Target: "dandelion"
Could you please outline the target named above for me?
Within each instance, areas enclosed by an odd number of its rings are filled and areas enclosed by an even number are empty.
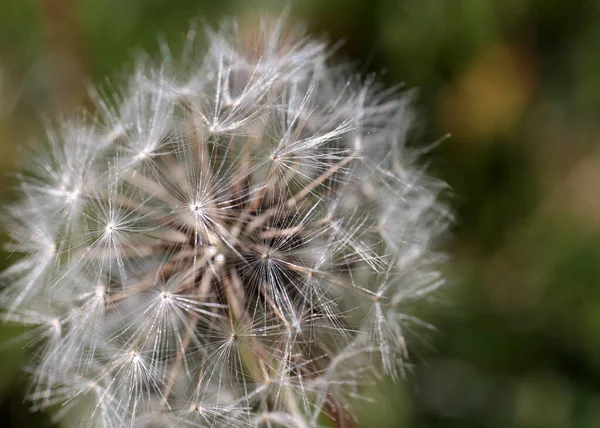
[[[361,79],[342,67],[331,67],[328,43],[308,38],[279,18],[274,24],[264,20],[253,35],[232,25],[208,33],[209,46],[204,57],[198,54],[195,30],[189,32],[180,63],[140,61],[127,85],[115,95],[95,97],[95,111],[50,127],[44,149],[19,177],[21,200],[6,210],[5,221],[17,261],[2,274],[3,320],[33,327],[24,337],[38,350],[30,368],[34,382],[29,396],[35,410],[51,408],[55,417],[75,426],[112,427],[198,426],[217,427],[315,427],[324,415],[340,425],[352,416],[352,402],[362,397],[362,388],[383,373],[397,378],[403,375],[408,354],[406,332],[423,323],[410,314],[410,305],[444,284],[438,268],[444,257],[433,248],[452,218],[440,200],[446,184],[429,177],[417,161],[419,152],[405,145],[412,120],[407,93],[379,88],[374,78]]]

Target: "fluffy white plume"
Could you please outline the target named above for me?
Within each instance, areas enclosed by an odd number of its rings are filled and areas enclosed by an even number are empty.
[[[323,414],[337,419],[350,417],[351,402],[380,371],[400,377],[408,354],[404,333],[418,322],[406,308],[444,283],[437,266],[445,259],[431,248],[451,219],[438,197],[446,185],[427,176],[416,164],[417,153],[404,145],[413,119],[406,94],[381,89],[373,79],[362,80],[344,68],[329,66],[328,44],[310,39],[281,20],[261,23],[256,33],[230,25],[209,34],[206,56],[199,56],[195,32],[191,29],[180,63],[140,61],[126,87],[109,97],[97,98],[94,120],[71,120],[53,128],[30,166],[19,176],[22,199],[7,211],[5,220],[16,262],[2,274],[5,285],[1,298],[5,320],[33,326],[27,337],[40,344],[31,368],[34,382],[30,396],[35,409],[56,406],[56,415],[77,426],[111,427],[204,426],[315,427]]]

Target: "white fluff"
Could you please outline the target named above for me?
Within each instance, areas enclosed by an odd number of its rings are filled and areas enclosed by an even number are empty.
[[[30,396],[36,409],[62,404],[56,415],[72,425],[101,427],[178,426],[316,426],[320,413],[350,414],[350,403],[379,371],[401,376],[407,354],[405,327],[420,323],[405,311],[408,305],[444,284],[438,268],[444,257],[431,248],[451,219],[439,197],[446,185],[429,177],[415,163],[417,154],[403,145],[413,119],[407,95],[378,87],[373,77],[363,81],[344,68],[330,66],[327,43],[312,40],[283,20],[261,22],[256,32],[242,31],[232,24],[208,33],[209,45],[205,57],[199,57],[192,29],[180,63],[140,61],[125,89],[97,102],[93,121],[71,120],[50,128],[37,156],[20,176],[22,199],[6,212],[5,223],[12,240],[9,249],[20,255],[2,275],[5,286],[2,296],[4,320],[33,326],[41,345],[32,364],[34,384]]]

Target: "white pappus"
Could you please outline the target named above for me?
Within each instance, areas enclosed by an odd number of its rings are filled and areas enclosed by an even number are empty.
[[[130,79],[118,93],[94,97],[95,111],[50,127],[43,148],[18,177],[21,200],[4,211],[14,262],[2,275],[4,286],[1,297],[4,320],[33,327],[26,337],[36,343],[30,397],[34,409],[48,408],[68,425],[98,427],[315,427],[327,417],[339,425],[353,416],[351,402],[361,396],[361,388],[382,373],[402,377],[408,350],[405,332],[421,323],[407,310],[414,301],[432,293],[445,282],[439,270],[445,256],[434,248],[452,218],[441,198],[448,186],[428,176],[418,164],[418,152],[405,145],[413,119],[408,94],[381,88],[373,78],[361,79],[347,67],[331,66],[331,47],[281,20],[263,20],[254,32],[231,23],[217,31],[207,30],[208,48],[201,54],[195,29],[190,30],[179,62],[162,46],[166,60],[140,60]]]

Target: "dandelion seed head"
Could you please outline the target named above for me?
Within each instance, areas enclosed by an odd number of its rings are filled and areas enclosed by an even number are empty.
[[[53,320],[52,318],[51,325],[55,336],[60,336],[62,332],[62,324],[60,318],[54,318]]]
[[[99,285],[98,287],[97,285],[95,292],[97,297],[102,298],[104,298],[106,291],[106,287],[103,285]]]
[[[51,242],[52,243],[47,243],[45,246],[44,252],[46,256],[51,257],[52,257],[56,254],[57,250],[56,244]]]
[[[214,257],[214,262],[217,266],[221,267],[225,265],[226,261],[225,255],[221,253],[217,253]]]
[[[150,151],[146,149],[145,149],[141,151],[136,155],[134,157],[135,160],[143,160],[149,157],[150,153]]]
[[[180,56],[163,43],[161,61],[140,58],[124,87],[95,90],[94,113],[49,125],[43,152],[20,174],[21,201],[6,210],[4,221],[11,240],[8,250],[21,256],[1,275],[3,320],[33,327],[26,337],[39,346],[33,365],[32,390],[28,396],[35,409],[58,409],[56,416],[79,426],[118,427],[157,426],[257,427],[287,426],[312,427],[333,408],[350,415],[353,401],[382,372],[398,379],[405,372],[412,327],[429,327],[410,313],[410,304],[436,291],[444,282],[439,267],[446,259],[435,247],[452,219],[442,199],[447,186],[429,175],[418,163],[418,151],[406,145],[412,120],[409,94],[380,87],[375,78],[356,76],[345,67],[332,67],[328,43],[311,38],[282,19],[261,21],[254,32],[230,22],[218,31],[207,29],[208,49],[200,52],[196,28],[189,30]],[[71,412],[80,412],[80,417],[65,418]]]

